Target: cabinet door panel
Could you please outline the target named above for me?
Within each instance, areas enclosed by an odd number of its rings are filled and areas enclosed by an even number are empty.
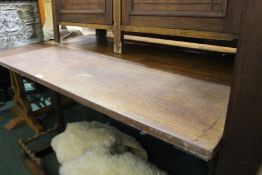
[[[221,17],[225,17],[226,15],[227,0],[214,0],[216,1],[210,0],[132,0],[134,1],[130,1],[132,6],[131,13],[131,14],[142,15],[152,15],[173,16],[191,16],[195,17],[196,16],[203,17],[208,16]]]
[[[86,11],[86,13],[92,12],[93,11],[97,11],[97,13],[101,13],[105,11],[105,0],[102,1],[98,0],[61,0],[61,10],[65,11],[76,10],[81,10]]]
[[[122,12],[123,16],[122,23],[125,25],[151,27],[169,28],[186,29],[208,31],[219,32],[234,33],[238,33],[238,29],[241,9],[242,0],[123,0],[123,10]]]
[[[112,24],[112,0],[59,0],[59,3],[60,21],[67,22],[90,23],[95,24]]]

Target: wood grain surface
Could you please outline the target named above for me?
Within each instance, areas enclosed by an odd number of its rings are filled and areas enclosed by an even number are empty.
[[[0,64],[24,76],[74,99],[79,102],[98,111],[168,142],[183,150],[195,155],[205,160],[211,159],[222,137],[229,96],[230,87],[224,82],[230,82],[230,73],[223,73],[215,75],[226,81],[220,82],[213,78],[209,79],[208,77],[216,72],[209,73],[208,65],[212,67],[212,64],[203,65],[198,67],[192,66],[192,62],[196,57],[191,60],[187,57],[189,67],[184,63],[185,68],[188,72],[184,75],[179,68],[183,61],[178,61],[181,54],[163,54],[162,58],[157,55],[148,57],[142,54],[137,58],[130,58],[124,59],[124,56],[118,56],[119,58],[105,55],[106,51],[101,49],[101,55],[92,51],[54,46],[48,47],[43,44],[37,44],[35,50],[0,58]],[[173,65],[168,63],[164,67],[161,61],[173,61]],[[196,76],[189,76],[188,68],[192,70],[191,75],[196,74]],[[201,69],[194,74],[194,70]],[[206,62],[202,60],[202,64]],[[200,75],[205,78],[200,78]]]
[[[262,68],[262,61],[261,57],[262,53],[262,45],[261,41],[262,35],[262,3],[258,0],[245,0],[244,3],[245,4],[241,19],[242,23],[240,39],[238,45],[238,51],[234,70],[232,88],[224,135],[218,162],[216,175],[230,175],[234,174],[241,175],[262,175],[262,127],[262,76],[261,72]]]

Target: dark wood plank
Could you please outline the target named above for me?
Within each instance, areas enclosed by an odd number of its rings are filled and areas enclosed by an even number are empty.
[[[262,76],[261,72],[262,68],[262,61],[261,57],[262,53],[262,45],[261,41],[262,35],[262,3],[258,0],[246,0],[242,20],[242,30],[239,44],[233,81],[232,90],[228,112],[224,136],[220,158],[218,165],[217,175],[231,175],[235,174],[240,175],[260,175],[262,172],[258,173],[259,168],[262,163],[262,115]]]
[[[31,44],[26,46],[21,47],[8,49],[6,50],[0,51],[0,58],[3,57],[14,55],[26,52],[35,51],[33,50],[43,49],[51,46],[49,45],[35,44]]]
[[[146,44],[134,41],[127,41],[124,43],[126,54],[119,55],[112,52],[112,50],[114,43],[112,38],[107,38],[107,40],[104,40],[98,44],[95,37],[91,35],[81,37],[66,39],[68,40],[63,40],[62,44],[67,47],[72,48],[79,48],[108,56],[112,56],[120,59],[127,60],[141,64],[145,66],[160,70],[193,78],[210,81],[227,85],[231,85],[232,74],[234,59],[234,55],[227,55],[223,56],[222,54],[208,53],[202,54],[202,52],[176,47],[162,46],[160,45]]]
[[[147,58],[141,63],[128,60],[119,59],[88,51],[77,49],[71,49],[55,46],[13,56],[5,57],[0,59],[0,64],[33,80],[65,95],[72,98],[81,103],[116,119],[149,133],[205,160],[211,159],[222,136],[229,95],[230,87],[222,83],[201,79],[180,74],[171,66],[164,68],[160,60]],[[144,59],[138,57],[134,59]],[[173,63],[177,66],[177,61]]]

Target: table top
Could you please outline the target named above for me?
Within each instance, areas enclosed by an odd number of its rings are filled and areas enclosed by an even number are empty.
[[[230,90],[230,86],[225,83],[207,80],[181,74],[171,70],[170,66],[166,72],[161,63],[153,59],[147,59],[148,64],[105,55],[86,50],[47,45],[45,44],[37,44],[20,49],[20,48],[0,54],[0,65],[1,65],[26,77],[75,100],[82,104],[94,109],[122,122],[141,130],[170,143],[181,149],[205,160],[211,159],[222,137],[225,121]]]

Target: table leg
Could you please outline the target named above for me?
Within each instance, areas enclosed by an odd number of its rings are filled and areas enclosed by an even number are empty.
[[[121,0],[114,0],[114,26],[113,30],[114,36],[114,52],[120,54],[122,54],[122,47],[123,33],[121,31]]]
[[[56,125],[58,129],[58,131],[63,131],[65,128],[65,123],[62,111],[61,105],[61,101],[60,94],[54,91],[53,92],[53,104],[55,108],[56,121]]]
[[[7,130],[11,130],[16,128],[20,126],[21,124],[25,122],[28,125],[34,130],[38,133],[42,132],[44,128],[43,127],[37,120],[33,113],[31,106],[31,105],[28,101],[26,95],[22,78],[20,75],[14,72],[11,72],[11,79],[14,92],[14,96],[13,98],[14,102],[14,106],[13,111],[14,113],[17,117],[5,125],[5,127]]]

